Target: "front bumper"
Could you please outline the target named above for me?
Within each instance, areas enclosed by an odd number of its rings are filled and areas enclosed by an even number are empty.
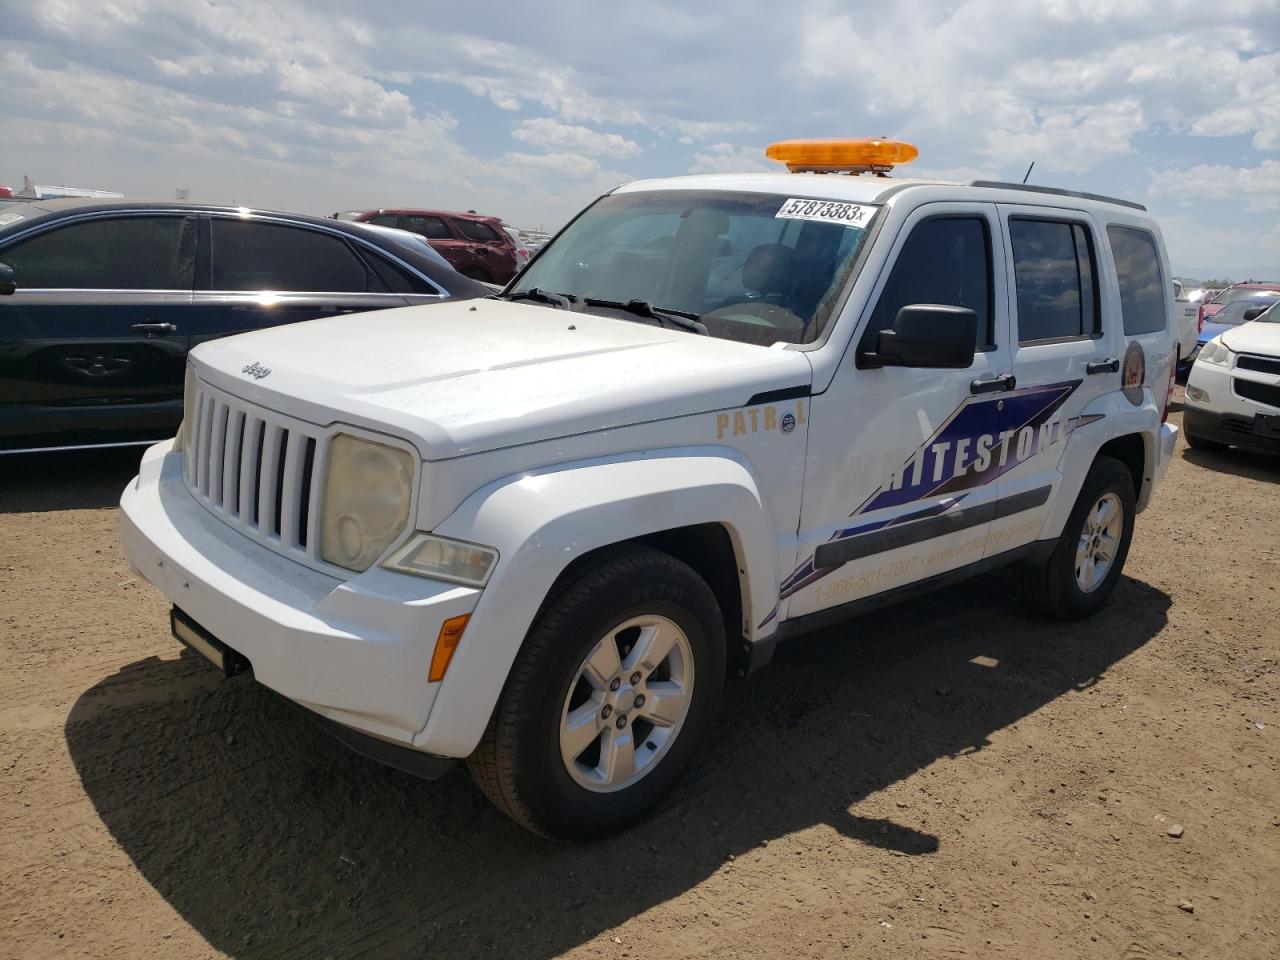
[[[411,744],[414,735],[424,727],[439,685],[427,681],[432,652],[443,621],[474,610],[480,591],[375,568],[343,582],[262,548],[209,513],[190,496],[182,480],[181,459],[166,441],[146,451],[137,477],[121,496],[121,535],[125,553],[132,567],[210,634],[250,662],[256,680],[328,720],[380,740],[433,753],[430,743]]]
[[[1198,437],[1251,450],[1268,453],[1280,452],[1280,440],[1274,432],[1275,419],[1280,417],[1280,406],[1263,403],[1240,395],[1240,389],[1255,384],[1268,388],[1280,388],[1280,376],[1232,366],[1197,362],[1188,376],[1183,416],[1184,429]],[[1195,400],[1193,394],[1202,397]]]

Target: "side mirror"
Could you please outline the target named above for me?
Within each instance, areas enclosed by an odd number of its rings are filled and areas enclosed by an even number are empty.
[[[973,310],[961,307],[931,304],[917,304],[901,307],[891,328],[880,330],[875,358],[879,365],[924,368],[966,369],[972,365],[977,343],[977,316]]]
[[[1246,309],[1243,316],[1243,320],[1246,322],[1251,321],[1262,315],[1268,308],[1260,306]]]
[[[17,288],[16,273],[12,266],[6,263],[0,262],[0,295],[10,295],[14,294]]]

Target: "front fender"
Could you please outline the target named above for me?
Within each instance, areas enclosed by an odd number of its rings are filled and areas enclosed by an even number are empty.
[[[559,465],[499,480],[474,493],[433,532],[497,548],[500,558],[475,610],[415,745],[440,755],[467,756],[480,740],[516,655],[548,591],[570,562],[600,547],[683,526],[720,522],[729,533],[737,558],[745,624],[754,625],[777,603],[777,542],[754,475],[746,462],[726,448],[701,446]]]

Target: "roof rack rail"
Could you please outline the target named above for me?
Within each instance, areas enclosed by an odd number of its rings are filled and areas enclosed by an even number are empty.
[[[1132,201],[1091,193],[1057,188],[1007,182],[984,180],[975,180],[970,182],[969,186],[1014,190],[1072,197],[1115,204],[1147,212],[1144,205]]]

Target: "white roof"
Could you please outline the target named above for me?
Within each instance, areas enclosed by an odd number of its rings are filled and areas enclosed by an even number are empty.
[[[819,197],[843,201],[868,203],[877,201],[884,192],[906,185],[959,185],[945,181],[833,174],[779,172],[774,173],[712,174],[632,181],[618,188],[615,193],[623,193],[666,190],[714,190]]]

